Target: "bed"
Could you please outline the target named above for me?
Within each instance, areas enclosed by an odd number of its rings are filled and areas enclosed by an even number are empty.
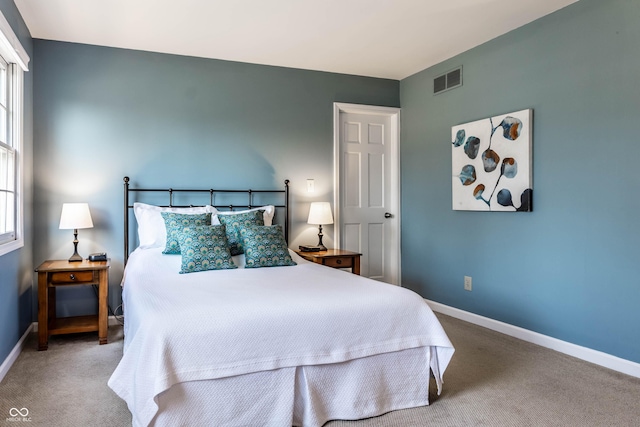
[[[181,274],[186,255],[163,255],[163,245],[149,244],[149,236],[138,233],[138,247],[128,256],[129,212],[134,208],[129,197],[134,192],[159,190],[131,189],[125,177],[125,272],[122,284],[125,313],[125,338],[123,356],[108,384],[129,406],[134,426],[210,425],[215,426],[320,426],[332,419],[361,419],[400,409],[428,405],[430,374],[434,377],[439,393],[442,387],[442,376],[455,350],[436,317],[421,297],[414,292],[306,261],[289,250],[288,255],[295,265],[254,268],[250,244],[245,243],[245,253],[232,256],[234,268]],[[273,190],[269,194],[284,197],[284,203],[255,207],[255,191],[243,190],[250,200],[245,205],[216,203],[217,190],[210,190],[210,203],[203,207],[173,206],[172,199],[176,190],[170,190],[170,204],[159,209],[209,211],[214,219],[237,212],[258,211],[272,216],[265,218],[265,229],[278,228],[276,211],[284,212],[283,237],[288,234],[288,185],[286,181],[284,190]],[[229,213],[218,212],[223,207],[229,208]]]

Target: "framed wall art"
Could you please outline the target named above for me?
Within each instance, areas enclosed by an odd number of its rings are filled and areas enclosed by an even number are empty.
[[[452,127],[452,204],[453,210],[528,212],[532,210],[532,109],[527,109],[459,125]]]

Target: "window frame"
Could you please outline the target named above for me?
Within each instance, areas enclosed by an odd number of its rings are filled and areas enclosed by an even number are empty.
[[[0,215],[4,209],[6,215],[12,209],[11,215],[7,215],[0,223],[0,245],[16,240],[17,219],[16,214],[16,201],[17,185],[16,181],[18,156],[16,150],[12,130],[11,111],[13,107],[13,100],[11,91],[13,81],[12,64],[8,63],[0,54],[0,168],[7,165],[7,170],[0,170],[0,208]],[[9,221],[9,217],[12,223],[10,231],[1,232]],[[10,204],[8,202],[10,194],[12,196]]]
[[[7,63],[7,74],[9,82],[7,89],[9,98],[9,120],[7,125],[11,142],[7,144],[14,151],[14,181],[15,235],[13,239],[0,244],[0,256],[20,248],[24,247],[24,185],[23,137],[24,131],[23,126],[24,106],[23,102],[24,86],[24,72],[28,71],[29,56],[24,49],[4,16],[0,11],[0,55]]]

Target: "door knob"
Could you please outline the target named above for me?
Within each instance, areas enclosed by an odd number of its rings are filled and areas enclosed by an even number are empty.
[[[386,217],[387,219],[392,217],[392,214],[388,212],[387,211],[384,215],[385,219]]]

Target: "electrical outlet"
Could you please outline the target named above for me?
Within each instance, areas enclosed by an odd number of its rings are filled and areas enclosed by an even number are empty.
[[[468,291],[472,291],[472,277],[468,276],[464,276],[464,289]]]

